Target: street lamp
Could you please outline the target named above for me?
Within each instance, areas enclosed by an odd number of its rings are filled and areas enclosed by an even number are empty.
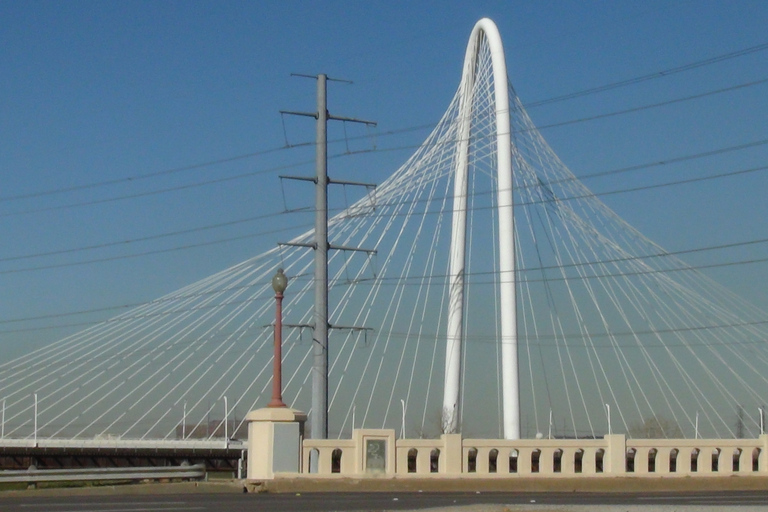
[[[405,435],[405,417],[406,409],[405,402],[402,398],[400,401],[401,402],[402,410],[401,436],[400,434],[401,439],[404,439]]]
[[[274,334],[274,359],[273,364],[274,368],[272,397],[268,407],[276,408],[286,406],[282,399],[282,379],[281,375],[282,367],[282,307],[283,293],[287,287],[287,278],[284,273],[282,268],[279,268],[272,279],[272,287],[275,292],[276,308],[276,312]]]

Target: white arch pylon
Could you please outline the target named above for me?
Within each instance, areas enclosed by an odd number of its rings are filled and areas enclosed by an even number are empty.
[[[520,414],[515,271],[515,261],[511,129],[506,64],[500,35],[494,21],[483,17],[473,28],[466,51],[460,90],[459,109],[459,148],[456,159],[449,277],[450,281],[450,295],[447,328],[444,393],[442,421],[444,432],[457,432],[460,413],[460,389],[461,365],[464,336],[463,320],[464,308],[466,221],[468,186],[468,154],[471,123],[472,96],[479,48],[483,35],[487,40],[490,51],[494,80],[497,156],[497,176],[499,231],[499,310],[501,333],[503,428],[505,439],[520,439]]]

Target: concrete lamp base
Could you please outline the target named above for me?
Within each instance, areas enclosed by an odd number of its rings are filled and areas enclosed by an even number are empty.
[[[276,472],[301,473],[301,446],[304,433],[304,425],[307,419],[306,413],[286,407],[278,408],[263,408],[249,412],[245,418],[248,423],[248,457],[247,480],[273,480]]]

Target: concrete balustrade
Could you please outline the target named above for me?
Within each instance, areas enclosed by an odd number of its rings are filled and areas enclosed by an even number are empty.
[[[610,435],[600,439],[533,439],[519,440],[463,439],[457,434],[442,435],[439,439],[396,439],[394,430],[361,429],[354,431],[352,439],[340,440],[301,439],[301,466],[296,473],[278,473],[282,476],[334,477],[447,478],[459,476],[471,478],[550,478],[569,477],[600,478],[624,476],[647,478],[741,476],[768,475],[768,434],[756,439],[628,439],[623,435]],[[249,450],[264,445],[264,441],[249,439]],[[249,466],[249,479],[266,479],[252,474]],[[267,430],[253,428],[251,432],[256,433]]]
[[[305,473],[312,466],[311,459],[317,456],[318,464],[317,472],[320,474],[332,474],[336,473],[347,474],[354,474],[356,470],[354,465],[354,461],[356,456],[356,446],[353,440],[306,440],[303,444],[302,459],[302,467],[306,468]]]
[[[416,439],[414,440],[402,439],[396,441],[396,473],[399,475],[406,475],[411,474],[421,476],[428,475],[432,473],[438,473],[440,470],[439,462],[444,448],[435,443],[435,440],[427,439]]]
[[[627,451],[634,451],[634,465],[632,473],[638,475],[653,474],[669,476],[723,475],[721,476],[763,473],[768,473],[766,466],[766,442],[768,436],[761,436],[758,440],[746,439],[723,440],[719,439],[700,440],[687,439],[681,440],[663,439],[633,439],[627,441]]]
[[[385,473],[406,477],[436,477],[460,474],[469,477],[495,478],[556,477],[607,477],[616,476],[661,477],[730,476],[768,474],[766,463],[767,435],[757,439],[722,440],[662,439],[627,439],[622,435],[590,440],[557,439],[521,440],[455,439],[459,436],[443,436],[439,439],[394,439],[394,431],[365,431],[387,437],[394,443],[394,460],[387,465],[392,469]],[[305,462],[312,449],[320,451],[319,475],[330,474],[331,450],[342,450],[341,465],[334,471],[340,476],[357,477],[366,475],[364,461],[360,460],[356,467],[344,460],[358,460],[364,448],[353,441],[304,440]]]

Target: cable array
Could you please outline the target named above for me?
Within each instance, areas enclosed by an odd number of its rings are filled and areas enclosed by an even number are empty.
[[[517,313],[524,438],[546,431],[551,410],[558,436],[603,436],[609,429],[639,437],[651,423],[666,436],[736,436],[737,409],[743,408],[744,431],[758,435],[757,411],[766,401],[768,350],[766,316],[627,224],[570,172],[544,140],[505,77],[494,77],[488,45],[481,41],[472,91],[459,91],[423,145],[380,186],[329,220],[328,234],[331,245],[372,249],[376,253],[333,251],[329,260],[330,348],[330,435],[347,437],[353,427],[398,428],[404,407],[409,438],[441,434],[441,398],[448,287],[453,181],[461,124],[459,104],[465,92],[472,101],[465,308],[464,335],[469,342],[463,354],[461,425],[465,435],[497,436],[500,431],[499,317]],[[38,395],[37,437],[172,439],[245,435],[243,416],[270,401],[274,301],[270,281],[279,266],[290,279],[284,302],[283,397],[287,404],[310,413],[311,324],[313,316],[312,250],[285,244],[151,302],[131,309],[0,366],[0,397],[4,404],[4,435],[11,437],[33,436],[34,394]],[[499,311],[497,241],[495,115],[494,84],[510,88],[515,210],[518,311]],[[312,231],[291,239],[292,244],[312,244]]]

